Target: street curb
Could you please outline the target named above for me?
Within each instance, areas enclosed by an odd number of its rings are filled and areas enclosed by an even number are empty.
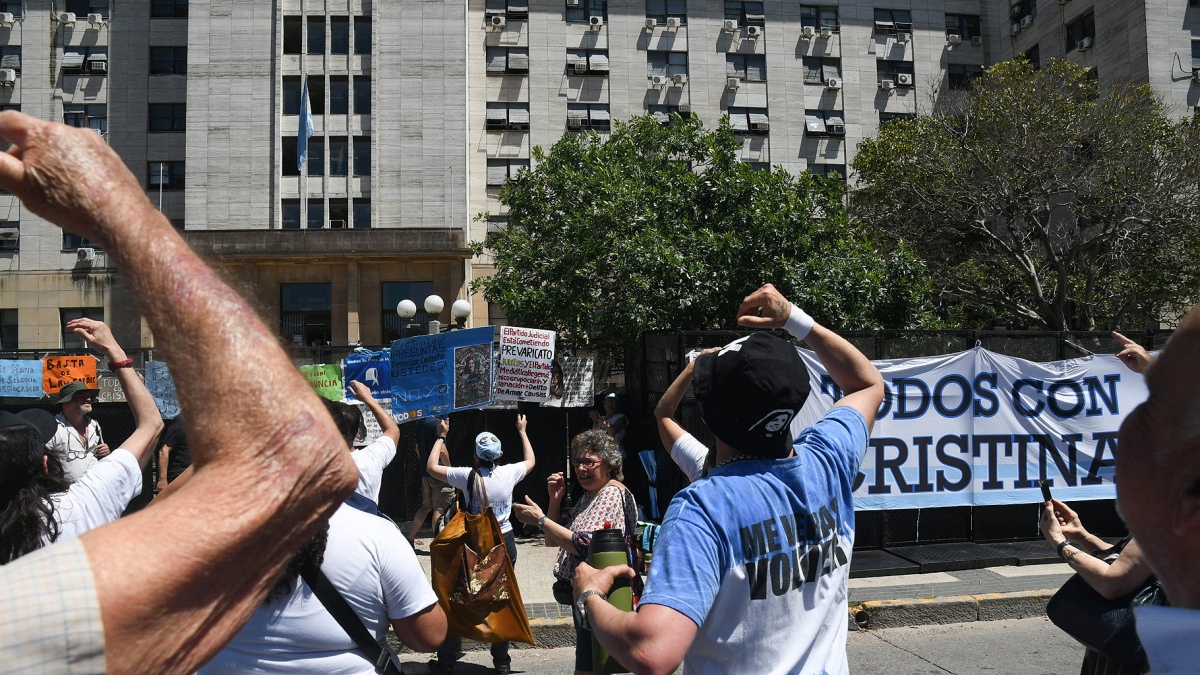
[[[849,620],[851,629],[868,629],[1015,619],[1045,616],[1045,605],[1058,589],[1048,589],[1003,593],[942,597],[872,601],[853,604],[849,607]]]
[[[512,649],[546,649],[564,647],[574,647],[576,642],[576,635],[573,620],[567,616],[556,618],[538,618],[529,620],[530,626],[535,639],[535,645],[514,642],[510,644]],[[489,649],[490,644],[469,640],[463,640],[462,651],[477,651]]]

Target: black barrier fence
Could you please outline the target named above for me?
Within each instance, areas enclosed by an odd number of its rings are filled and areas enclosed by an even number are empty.
[[[880,331],[839,332],[872,360],[921,357],[955,353],[979,346],[997,353],[1038,362],[1054,361],[1096,354],[1115,353],[1120,350],[1108,332],[962,331]],[[1000,506],[931,508],[857,512],[856,548],[880,548],[889,546],[944,542],[1012,541],[1038,538],[1038,504]],[[723,345],[747,334],[734,331],[683,332],[665,331],[643,334],[626,374],[628,385],[638,387],[626,395],[638,404],[625,446],[657,450],[660,507],[664,509],[672,496],[687,483],[683,473],[673,464],[658,438],[653,412],[656,403],[686,364],[686,355],[694,350]],[[1101,536],[1118,536],[1126,532],[1111,499],[1071,503],[1091,531]],[[700,440],[713,448],[714,439],[702,420],[697,403],[690,389],[675,418]],[[1151,350],[1161,349],[1171,331],[1133,331],[1123,333]]]

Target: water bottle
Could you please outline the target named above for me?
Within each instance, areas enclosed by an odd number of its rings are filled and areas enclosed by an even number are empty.
[[[605,522],[605,528],[594,532],[589,547],[588,564],[597,569],[613,566],[628,564],[625,536],[623,530],[611,528],[609,522]],[[606,674],[630,672],[600,645],[593,632],[592,638],[593,672]],[[632,611],[632,591],[628,578],[617,579],[606,597],[609,604],[623,611]]]

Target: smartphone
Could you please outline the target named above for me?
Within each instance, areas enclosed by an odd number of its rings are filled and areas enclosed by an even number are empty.
[[[1038,480],[1037,483],[1041,490],[1042,498],[1042,502],[1049,502],[1052,498],[1050,487],[1050,481],[1046,480]]]

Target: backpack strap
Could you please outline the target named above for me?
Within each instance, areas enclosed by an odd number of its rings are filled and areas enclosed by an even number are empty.
[[[393,663],[394,656],[389,649],[384,649],[372,636],[356,613],[315,563],[310,554],[306,553],[306,560],[301,570],[301,576],[321,603],[369,660],[373,662],[377,673],[400,673],[399,667]]]

